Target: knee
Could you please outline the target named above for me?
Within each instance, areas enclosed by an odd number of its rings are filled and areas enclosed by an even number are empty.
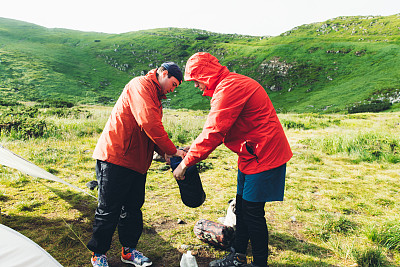
[[[242,207],[245,217],[260,218],[264,218],[265,214],[264,208],[265,206],[265,202],[253,202],[247,201],[243,199],[242,202]]]

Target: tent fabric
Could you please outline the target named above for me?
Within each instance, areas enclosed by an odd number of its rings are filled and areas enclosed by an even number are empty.
[[[12,152],[4,147],[0,145],[0,164],[16,169],[24,173],[34,177],[41,178],[62,183],[71,187],[75,188],[75,189],[91,196],[95,198],[94,196],[75,186],[42,169],[31,162]]]
[[[0,266],[15,267],[62,267],[62,265],[53,258],[53,257],[37,244],[25,236],[8,227],[4,225],[0,224]]]

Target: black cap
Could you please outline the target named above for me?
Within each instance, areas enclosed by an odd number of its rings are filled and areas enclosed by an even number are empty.
[[[173,76],[179,81],[179,84],[181,84],[183,79],[183,75],[180,68],[179,67],[176,63],[172,62],[166,62],[161,65],[163,67]]]

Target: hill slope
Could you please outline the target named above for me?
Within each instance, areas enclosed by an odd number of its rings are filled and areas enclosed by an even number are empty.
[[[182,68],[189,56],[198,51],[210,52],[232,71],[247,75],[257,80],[266,88],[277,110],[299,112],[335,112],[343,110],[346,106],[382,95],[398,98],[400,85],[400,14],[383,17],[341,17],[318,23],[303,25],[275,37],[260,37],[220,34],[193,29],[170,28],[114,34],[75,31],[63,29],[50,29],[19,21],[0,18],[0,97],[6,101],[11,100],[39,101],[45,99],[61,99],[79,103],[99,103],[112,104],[119,95],[125,84],[134,76],[143,74],[165,61],[176,61]],[[176,108],[204,109],[209,107],[208,101],[188,82],[179,87],[175,93],[169,95],[165,105]]]

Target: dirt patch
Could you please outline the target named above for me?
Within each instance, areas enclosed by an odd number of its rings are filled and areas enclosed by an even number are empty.
[[[288,232],[292,234],[292,236],[296,238],[298,241],[302,242],[306,242],[306,240],[302,234],[301,233],[302,229],[303,231],[303,227],[302,223],[300,223],[296,221],[289,221],[288,223],[287,221],[288,228]]]
[[[163,219],[152,223],[151,225],[153,230],[157,233],[158,233],[164,230],[169,229],[173,229],[179,226],[178,222],[176,220],[168,219]]]

